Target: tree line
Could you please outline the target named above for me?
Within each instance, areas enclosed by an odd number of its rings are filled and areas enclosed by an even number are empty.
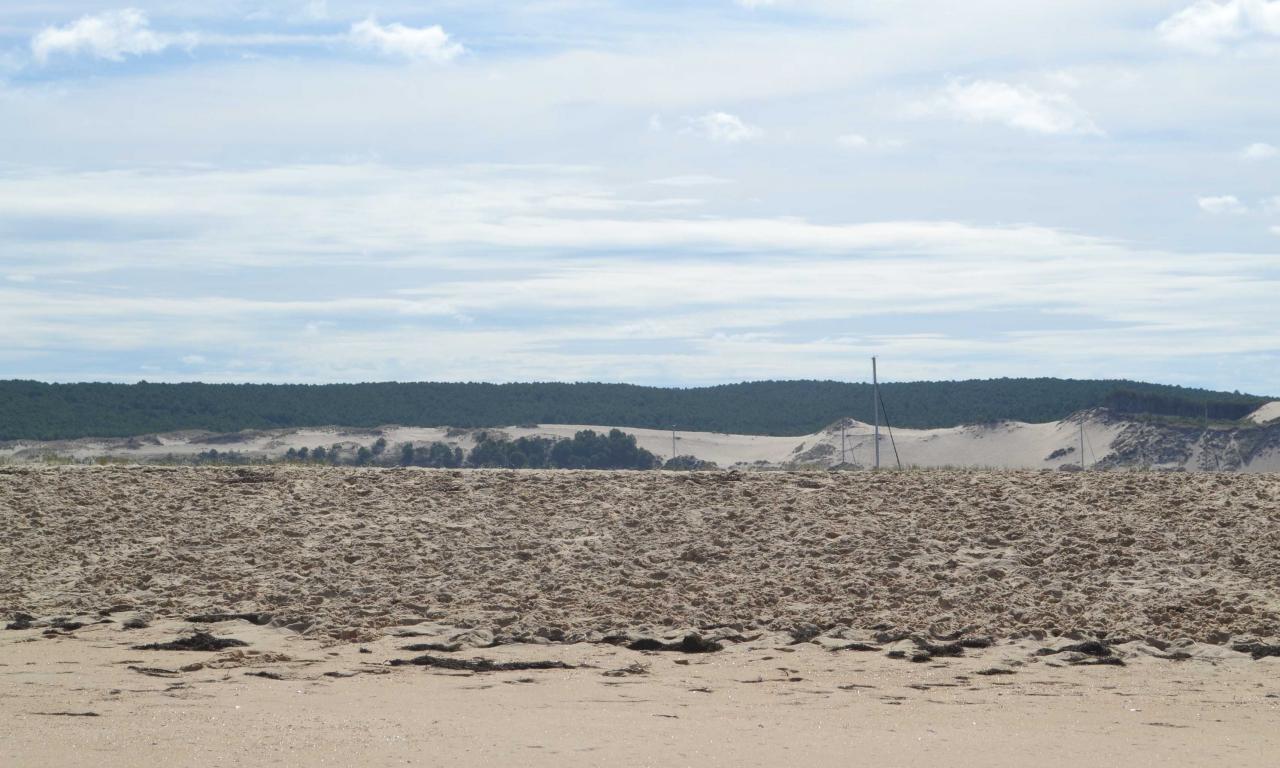
[[[453,456],[448,456],[449,446],[434,442],[424,450],[406,445],[402,465],[412,447],[413,457],[412,465],[419,466],[530,469],[655,469],[663,466],[657,456],[637,445],[636,437],[613,428],[606,435],[590,430],[579,431],[571,438],[522,437],[512,440],[482,432],[477,435],[477,443],[461,462],[461,449],[453,448]]]
[[[1126,389],[1113,392],[1104,403],[1106,407],[1118,413],[1133,415],[1154,415],[1186,418],[1231,421],[1242,419],[1258,408],[1258,403],[1247,401],[1214,400],[1174,395],[1158,392],[1143,392]]]
[[[686,389],[598,383],[379,383],[327,385],[99,383],[53,384],[32,381],[0,380],[0,440],[118,437],[188,430],[205,430],[222,433],[246,430],[329,426],[374,427],[391,424],[475,429],[527,424],[582,424],[772,435],[811,434],[846,416],[868,422],[874,419],[870,384],[827,381],[766,381]],[[889,383],[881,385],[887,416],[896,427],[931,428],[1006,420],[1037,422],[1058,420],[1084,408],[1103,406],[1118,390],[1152,397],[1138,407],[1161,407],[1159,397],[1242,410],[1255,408],[1271,398],[1118,380],[1008,379]]]

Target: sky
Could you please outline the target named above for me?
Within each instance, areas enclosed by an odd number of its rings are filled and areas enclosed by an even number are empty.
[[[139,1],[131,5],[72,0],[0,0],[0,377],[63,381],[612,381],[687,386],[765,379],[867,380],[873,354],[886,380],[1047,376],[1136,379],[1280,396],[1280,0],[969,0],[710,0],[370,1],[323,0]]]

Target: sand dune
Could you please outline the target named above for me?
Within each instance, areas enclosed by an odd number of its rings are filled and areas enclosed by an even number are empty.
[[[1280,401],[1273,401],[1262,406],[1247,417],[1248,420],[1259,424],[1267,424],[1280,419]]]
[[[1176,426],[1130,420],[1102,411],[1085,412],[1063,421],[1034,424],[1008,421],[943,429],[882,429],[880,441],[881,465],[930,468],[1047,469],[1084,466],[1104,468],[1140,467],[1174,470],[1268,472],[1280,471],[1280,420],[1258,425],[1271,411],[1260,409],[1248,428]],[[220,435],[200,431],[120,438],[45,442],[15,441],[0,445],[0,461],[35,464],[53,456],[88,462],[101,458],[139,462],[181,461],[211,450],[239,453],[254,459],[279,460],[291,449],[339,446],[350,455],[382,438],[389,444],[387,459],[393,462],[403,444],[445,443],[469,452],[481,432],[511,438],[528,437],[568,438],[583,429],[607,432],[612,427],[596,425],[540,425],[479,430],[393,426],[372,429],[322,428],[256,431]],[[826,468],[841,464],[854,467],[874,466],[873,426],[848,419],[842,446],[840,424],[804,436],[767,436],[678,431],[665,430],[622,428],[643,447],[663,459],[687,454],[729,469]]]
[[[923,430],[881,428],[880,445],[881,467],[895,467],[899,461],[906,467],[957,467],[1023,469],[1053,468],[1079,462],[1080,423],[1065,421],[1036,424],[1014,422]],[[874,466],[875,442],[873,425],[850,419],[845,422],[844,457],[839,424],[824,431],[800,437],[774,437],[676,431],[676,452],[681,455],[692,455],[725,468],[758,466],[775,467],[801,466],[821,468],[842,464],[864,467]],[[1085,419],[1086,462],[1092,464],[1107,458],[1113,441],[1126,425],[1094,419]],[[665,458],[672,455],[672,431],[627,428],[641,446]],[[506,430],[514,436],[540,434],[565,437],[580,429],[594,428],[583,424]]]

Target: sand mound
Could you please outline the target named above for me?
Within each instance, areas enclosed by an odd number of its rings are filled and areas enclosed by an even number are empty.
[[[1248,416],[1247,420],[1260,424],[1267,424],[1280,419],[1280,401],[1273,401],[1262,406]]]
[[[1274,637],[1280,630],[1280,477],[1129,473],[631,473],[308,469],[200,470],[147,467],[0,469],[0,611],[47,616],[132,607],[170,616],[215,613],[268,613],[297,630],[351,637],[425,619],[510,636],[540,635],[556,640],[641,628],[752,626],[787,629],[812,625],[1009,635],[1080,630],[1222,642],[1230,636]]]

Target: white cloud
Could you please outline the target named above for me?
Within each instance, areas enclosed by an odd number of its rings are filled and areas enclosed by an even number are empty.
[[[1269,215],[1280,215],[1280,196],[1273,196],[1266,199],[1262,200],[1260,206],[1263,212]]]
[[[274,32],[258,33],[181,32],[167,33],[154,31],[146,14],[138,9],[124,9],[83,17],[63,27],[47,27],[32,38],[30,47],[34,59],[41,64],[47,64],[50,59],[58,55],[74,56],[83,54],[111,61],[122,61],[125,57],[159,53],[171,47],[182,47],[190,51],[197,47],[253,48],[279,46],[309,46],[330,45],[354,39],[352,35],[278,33]],[[321,7],[313,4],[312,9]]]
[[[651,184],[676,187],[692,187],[721,185],[731,183],[729,179],[703,174],[688,174],[649,180]]]
[[[1280,226],[1273,226],[1270,228],[1270,232],[1275,235],[1280,236]]]
[[[635,275],[681,260],[724,262],[687,277],[738,281],[730,261],[786,264],[757,278],[732,317],[772,331],[770,289],[809,294],[920,274],[957,257],[971,270],[998,262],[965,311],[1001,306],[1038,293],[1031,275],[1001,283],[1020,257],[1081,265],[1075,275],[1125,273],[1136,280],[1165,268],[1147,255],[1168,248],[1181,276],[1215,270],[1220,250],[1255,249],[1280,216],[1263,217],[1260,198],[1280,190],[1222,176],[1223,169],[1256,173],[1280,162],[1247,165],[1241,153],[1251,141],[1280,141],[1264,129],[1277,121],[1274,59],[1237,55],[1205,59],[1172,55],[1154,31],[1155,23],[1196,0],[1026,2],[980,0],[965,13],[941,15],[926,1],[779,0],[786,23],[768,23],[770,8],[751,14],[726,0],[714,8],[655,4],[639,15],[625,3],[576,0],[523,4],[483,0],[467,5],[466,23],[409,15],[412,4],[330,2],[331,20],[300,29],[289,24],[308,0],[196,3],[185,0],[0,0],[0,27],[24,36],[0,71],[0,140],[11,161],[0,170],[0,287],[54,296],[84,289],[86,307],[126,282],[144,297],[240,296],[259,269],[320,270],[334,294],[271,271],[288,298],[382,297],[390,287],[446,285],[483,269],[514,280],[502,301],[582,302],[597,263],[611,267],[610,301],[625,297]],[[64,28],[82,15],[131,5],[148,10],[157,40],[192,29],[209,56],[148,55],[146,67],[116,67],[103,78],[91,47],[51,49],[47,71],[26,73],[35,61],[27,40],[49,23]],[[326,315],[323,307],[290,306],[274,341],[246,319],[201,305],[202,317],[175,330],[195,334],[228,330],[224,345],[170,341],[171,324],[123,314],[80,325],[79,333],[155,334],[144,359],[178,366],[186,353],[233,348],[241,338],[279,346],[279,354],[250,346],[244,358],[282,362],[264,378],[287,377],[294,329]],[[459,43],[483,39],[487,55],[473,67],[367,67],[382,48],[353,39],[350,26],[376,11],[379,31],[393,20],[421,28],[440,21]],[[996,85],[1020,109],[929,104],[933,113],[989,122],[978,128],[942,119],[895,128],[893,116],[905,83],[924,101],[947,89],[948,73]],[[513,356],[506,376],[531,377],[564,364],[559,375],[658,377],[628,352],[600,344],[589,359]],[[303,367],[322,377],[330,364],[418,354],[426,371],[450,356],[413,347],[420,331],[362,352],[349,324]],[[1096,259],[1036,230],[912,224],[915,217],[944,217],[963,222],[1052,222],[1070,231],[1103,233],[1128,245]],[[9,348],[68,348],[74,335],[55,332],[66,307],[44,314],[0,328],[0,369]],[[441,157],[494,165],[532,157],[597,168],[570,176],[524,171],[496,180],[463,170],[431,171]],[[1233,388],[1273,367],[1274,356],[1183,366],[1173,337],[1152,336],[1171,361],[1164,373],[1209,370]],[[715,108],[768,131],[762,140],[712,145],[689,120]],[[457,374],[477,373],[528,341],[522,326],[509,346],[456,335]],[[1252,214],[1211,218],[1195,206],[1198,195],[1234,192]],[[371,339],[402,315],[396,307],[334,308],[359,315]],[[1041,133],[1095,123],[1120,141],[1046,141]],[[708,375],[736,376],[750,349],[696,364]],[[812,371],[792,343],[761,359],[781,369]],[[1240,270],[1242,288],[1273,275],[1279,240],[1271,240],[1268,266]],[[868,154],[888,137],[906,137],[927,153]],[[1105,297],[1112,307],[1157,306],[1161,298],[1117,291]],[[276,38],[285,55],[245,59],[226,49],[270,46]],[[1213,316],[1210,302],[1179,296],[1181,315]],[[848,302],[833,296],[803,307],[838,316]],[[1164,284],[1191,292],[1215,284],[1211,276]],[[546,319],[586,332],[569,309]],[[1069,95],[1080,109],[1036,99],[1035,95]],[[698,174],[734,180],[732,186],[699,186]],[[500,307],[472,327],[482,330],[503,322]],[[465,309],[487,299],[479,275]],[[664,132],[645,134],[645,120],[656,112]],[[820,5],[833,9],[820,23],[804,17]],[[563,292],[537,293],[547,274]],[[246,22],[245,11],[272,8],[271,15]],[[1146,216],[1129,215],[1133,200],[1144,200]],[[557,271],[583,278],[578,292]],[[2,279],[8,273],[34,277],[28,284]],[[82,178],[71,170],[116,169]],[[1249,305],[1264,320],[1269,302]],[[1102,302],[1085,307],[1111,318]]]
[[[350,38],[358,45],[376,50],[386,55],[412,59],[445,62],[452,60],[463,53],[466,49],[460,44],[453,41],[440,25],[419,28],[409,27],[399,23],[381,25],[372,17],[351,26]]]
[[[922,105],[922,112],[939,113],[970,122],[981,123],[999,123],[1018,129],[1047,134],[1101,134],[1100,130],[1087,113],[1065,94],[1039,91],[1029,87],[991,80],[954,81],[931,103]]]
[[[1068,70],[1059,70],[1050,73],[1045,77],[1046,81],[1060,88],[1071,90],[1079,89],[1083,84],[1078,74]]]
[[[129,377],[138,351],[173,364],[166,376],[178,381],[192,374],[181,362],[192,350],[233,349],[251,364],[238,371],[198,368],[203,378],[334,380],[411,378],[428,369],[441,378],[500,380],[514,378],[721,381],[728,377],[848,377],[833,361],[858,358],[869,349],[894,349],[896,370],[929,365],[926,377],[1123,370],[1144,359],[1177,367],[1208,356],[1264,356],[1278,351],[1266,311],[1280,287],[1272,273],[1275,255],[1163,251],[1036,226],[988,226],[940,221],[811,221],[800,218],[712,215],[630,205],[637,184],[600,173],[470,167],[410,170],[373,164],[200,171],[65,173],[0,176],[0,220],[45,221],[59,237],[20,236],[9,250],[8,270],[36,275],[34,283],[0,285],[0,357],[35,350],[65,361],[120,355],[111,375]],[[952,331],[949,315],[974,312],[1011,313],[1014,329],[1047,312],[1062,314],[1067,329],[1027,330],[1020,336]],[[906,316],[937,334],[876,340],[856,333],[832,340],[825,328],[875,327],[869,316]],[[285,268],[330,274],[339,294],[302,279],[267,297],[245,290],[259,271]],[[100,241],[66,226],[92,218],[113,223],[117,237]],[[94,372],[64,361],[65,369],[23,369],[34,377],[93,378]],[[155,272],[168,276],[122,295],[113,287],[133,275]],[[564,208],[575,200],[617,200],[625,216],[611,206]],[[138,222],[161,227],[165,238],[130,231]],[[1229,299],[1238,310],[1228,318],[1207,311]],[[877,285],[850,303],[850,285]],[[1097,344],[1104,323],[1109,344]]]
[[[207,360],[203,355],[192,354],[181,357],[181,362],[187,365],[203,365],[207,363]]]
[[[1216,50],[1225,40],[1237,38],[1241,35],[1242,11],[1239,3],[1234,0],[1222,3],[1211,0],[1201,0],[1164,20],[1158,27],[1159,34],[1168,42],[1175,45],[1197,50]]]
[[[1248,209],[1235,195],[1223,195],[1219,196],[1203,196],[1196,199],[1201,210],[1213,215],[1236,214],[1246,213]]]
[[[120,61],[127,55],[140,55],[160,52],[174,43],[173,38],[151,31],[146,13],[132,8],[105,12],[97,15],[87,15],[63,27],[46,27],[31,40],[31,52],[39,63],[46,63],[51,56],[58,54],[75,55],[85,53],[101,59]]]
[[[1265,160],[1274,158],[1280,155],[1280,149],[1268,143],[1253,143],[1246,147],[1241,152],[1241,158],[1248,160]]]
[[[844,147],[851,149],[865,149],[870,148],[871,142],[868,138],[860,134],[845,134],[837,138],[837,143]]]
[[[9,250],[27,254],[23,260],[13,257],[8,269],[40,276],[102,270],[216,263],[228,267],[344,264],[355,254],[381,254],[388,259],[440,265],[449,247],[581,249],[603,253],[632,247],[737,249],[753,253],[792,251],[850,252],[867,249],[919,253],[945,248],[947,253],[1017,254],[1053,246],[1089,250],[1101,242],[1034,227],[984,228],[957,223],[909,221],[846,225],[810,223],[797,218],[657,215],[638,218],[563,216],[564,200],[607,200],[610,210],[645,211],[655,202],[628,198],[593,176],[536,169],[471,168],[406,170],[375,164],[283,167],[246,171],[48,173],[24,178],[0,178],[0,221],[113,221],[122,235],[117,239],[94,243],[95,260],[80,259],[82,234],[35,238]],[[150,237],[152,226],[190,233],[180,241]]]
[[[308,22],[324,21],[329,18],[329,10],[327,0],[309,0],[295,13],[290,18],[290,20]]]
[[[1163,21],[1157,30],[1165,41],[1173,45],[1205,53],[1219,52],[1228,44],[1244,41],[1255,36],[1280,36],[1280,0],[1200,0]]]
[[[688,127],[686,131],[701,135],[713,141],[728,143],[735,143],[757,139],[763,136],[763,130],[747,123],[735,115],[719,111],[688,119]]]
[[[859,133],[848,133],[837,137],[836,142],[840,146],[850,150],[861,151],[880,151],[901,149],[906,143],[896,139],[873,139]]]

